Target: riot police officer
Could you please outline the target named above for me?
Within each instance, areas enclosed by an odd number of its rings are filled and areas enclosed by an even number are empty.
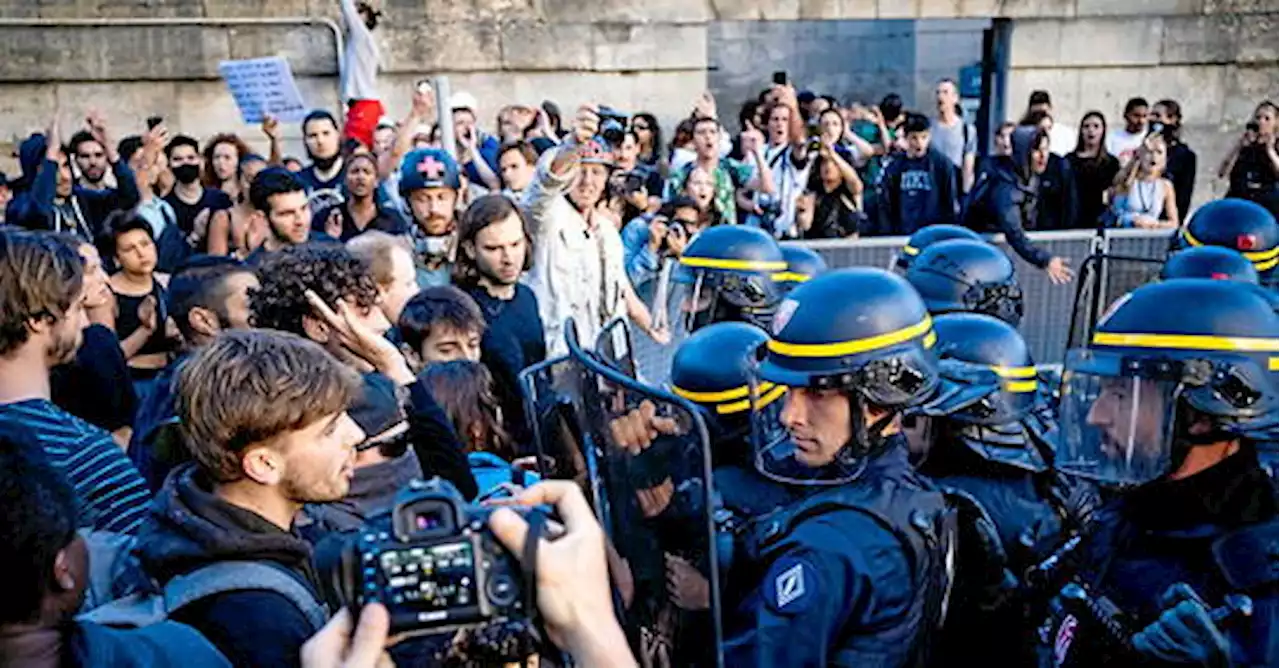
[[[1217,246],[1197,246],[1174,252],[1165,262],[1161,269],[1160,278],[1164,280],[1179,278],[1208,278],[1222,280],[1230,280],[1257,285],[1259,281],[1258,274],[1252,262],[1233,249]]]
[[[1096,503],[1087,484],[1057,475],[1050,469],[1057,424],[1040,414],[1036,366],[1021,335],[1007,323],[983,314],[955,313],[935,318],[935,348],[942,376],[955,386],[907,414],[915,422],[908,438],[925,442],[918,470],[932,479],[958,510],[959,537],[956,582],[937,654],[952,661],[995,666],[1028,665],[1033,645],[1021,641],[1033,633],[1036,622],[1026,623],[1023,609],[1037,600],[1022,579],[1025,571],[1049,556],[1069,532],[1079,529]]]
[[[1272,214],[1262,206],[1248,200],[1236,199],[1226,199],[1210,202],[1199,208],[1185,227],[1176,233],[1173,242],[1175,249],[1202,246],[1219,246],[1238,251],[1252,262],[1263,284],[1274,287],[1277,279],[1277,267],[1280,263],[1280,231]]]
[[[935,360],[927,347],[934,337],[928,312],[909,284],[885,270],[861,268],[831,272],[801,285],[780,305],[759,371],[759,381],[789,386],[780,418],[791,438],[776,443],[756,439],[756,464],[762,474],[808,488],[805,496],[755,521],[748,539],[744,567],[734,571],[753,575],[739,584],[748,593],[725,622],[725,664],[735,666],[905,666],[922,662],[929,645],[929,633],[940,617],[947,581],[945,564],[951,545],[950,517],[941,494],[910,468],[900,422],[901,411],[926,399],[939,383]]]
[[[1045,664],[1074,666],[1147,665],[1255,666],[1277,664],[1277,500],[1275,484],[1261,469],[1249,438],[1276,425],[1280,318],[1257,293],[1227,280],[1177,279],[1143,286],[1121,300],[1101,322],[1086,348],[1070,351],[1065,365],[1061,407],[1063,431],[1057,466],[1118,487],[1118,495],[1095,515],[1094,525],[1074,560],[1079,566],[1071,583],[1063,588],[1042,631]]]
[[[787,265],[787,270],[773,274],[773,279],[781,289],[783,297],[800,284],[827,271],[826,261],[816,252],[809,248],[792,244],[788,244],[781,247],[782,253]]]
[[[906,272],[906,279],[919,293],[930,313],[936,315],[955,312],[982,313],[996,317],[1016,327],[1020,323],[1023,313],[1023,295],[1016,279],[1013,263],[1001,250],[985,242],[960,239],[935,242],[919,254]]]
[[[953,239],[964,239],[974,241],[983,241],[982,237],[976,232],[966,227],[949,224],[932,224],[919,229],[914,232],[896,255],[893,266],[898,273],[905,274],[915,259],[920,253],[931,245],[938,242]]]
[[[737,321],[748,322],[767,329],[773,312],[781,298],[781,292],[772,275],[787,270],[787,263],[777,242],[761,229],[739,225],[721,225],[703,230],[688,244],[679,262],[692,273],[692,292],[685,306],[686,331],[693,331],[712,322]]]

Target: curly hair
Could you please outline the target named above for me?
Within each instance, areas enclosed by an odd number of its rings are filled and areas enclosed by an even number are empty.
[[[230,144],[237,150],[237,165],[246,156],[252,153],[252,150],[246,142],[235,134],[231,133],[220,133],[215,135],[207,141],[202,153],[205,165],[202,176],[202,184],[209,188],[220,188],[222,184],[217,177],[212,167],[215,149],[222,144]]]
[[[312,310],[305,296],[306,290],[312,290],[331,307],[344,299],[356,307],[369,308],[378,302],[378,290],[368,265],[353,255],[341,245],[333,243],[308,243],[283,250],[270,255],[257,271],[261,288],[248,292],[251,321],[254,327],[275,329],[305,336],[303,317],[311,314]]]

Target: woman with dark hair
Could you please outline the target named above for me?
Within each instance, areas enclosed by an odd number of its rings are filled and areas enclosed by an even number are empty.
[[[1081,223],[1079,217],[1078,197],[1076,193],[1075,176],[1070,163],[1065,157],[1051,153],[1047,156],[1048,162],[1045,170],[1038,180],[1038,201],[1036,205],[1036,230],[1056,230],[1094,227],[1094,222]],[[1043,109],[1031,110],[1024,118],[1021,124],[1036,126],[1051,137],[1054,123],[1051,113]]]
[[[482,363],[466,360],[457,360],[427,365],[420,377],[450,420],[467,453],[486,452],[494,454],[510,462],[517,453],[504,425],[502,412],[492,387],[493,380],[489,371]]]
[[[658,171],[665,180],[667,176],[667,162],[664,158],[664,148],[661,128],[655,116],[648,112],[641,112],[634,115],[631,121],[630,129],[635,132],[640,148],[638,159],[640,163],[644,164]]]
[[[1107,122],[1102,112],[1094,110],[1086,113],[1080,123],[1075,150],[1066,157],[1074,174],[1079,226],[1087,228],[1097,227],[1101,216],[1108,206],[1106,195],[1113,183],[1120,168],[1119,159],[1106,151]]]
[[[205,168],[200,178],[205,187],[223,190],[234,200],[239,191],[239,185],[236,173],[240,160],[252,152],[249,146],[235,134],[223,133],[216,135],[206,142],[203,153]]]
[[[117,301],[116,330],[138,396],[143,396],[146,386],[167,364],[171,346],[165,331],[165,289],[169,275],[155,272],[157,253],[152,228],[146,220],[132,211],[118,211],[109,216],[107,223],[111,235],[112,251],[119,270],[108,278],[108,284]]]
[[[852,166],[832,147],[824,144],[809,175],[808,189],[798,206],[797,223],[805,239],[846,238],[856,236],[864,225],[865,217],[862,213],[862,198],[863,186]]]

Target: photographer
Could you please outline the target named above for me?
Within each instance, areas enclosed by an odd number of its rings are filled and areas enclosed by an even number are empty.
[[[699,221],[700,217],[697,203],[693,198],[681,195],[666,203],[652,217],[639,217],[629,222],[622,232],[625,256],[625,265],[628,278],[637,289],[643,290],[643,286],[658,276],[662,258],[667,257],[679,258],[691,236],[700,229]]]
[[[521,506],[552,505],[564,527],[564,534],[553,540],[539,538],[535,569],[538,610],[550,640],[573,657],[575,664],[584,668],[628,668],[636,665],[614,613],[605,555],[605,536],[580,489],[568,481],[549,481],[526,490],[513,500]],[[302,647],[301,663],[304,668],[372,668],[390,665],[385,652],[391,623],[386,608],[376,603],[362,609],[357,627],[348,609],[344,609]],[[499,509],[489,518],[489,527],[497,539],[513,554],[522,558],[529,529],[528,523],[511,510]]]
[[[1276,216],[1278,205],[1277,183],[1280,179],[1280,147],[1277,143],[1277,105],[1265,100],[1256,107],[1252,121],[1248,124],[1239,142],[1225,158],[1218,171],[1219,178],[1229,178],[1229,185],[1226,197],[1246,199],[1264,206]]]

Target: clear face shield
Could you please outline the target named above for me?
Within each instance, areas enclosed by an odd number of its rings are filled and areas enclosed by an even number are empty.
[[[1085,350],[1069,351],[1063,377],[1061,404],[1061,431],[1056,464],[1061,471],[1116,486],[1136,486],[1152,481],[1168,473],[1173,462],[1172,448],[1176,406],[1182,389],[1182,381],[1159,364],[1144,364],[1116,354]]]
[[[734,321],[746,322],[768,330],[775,309],[782,296],[780,289],[768,274],[696,270],[694,280],[681,302],[682,327],[684,332],[691,332],[715,322]]]

